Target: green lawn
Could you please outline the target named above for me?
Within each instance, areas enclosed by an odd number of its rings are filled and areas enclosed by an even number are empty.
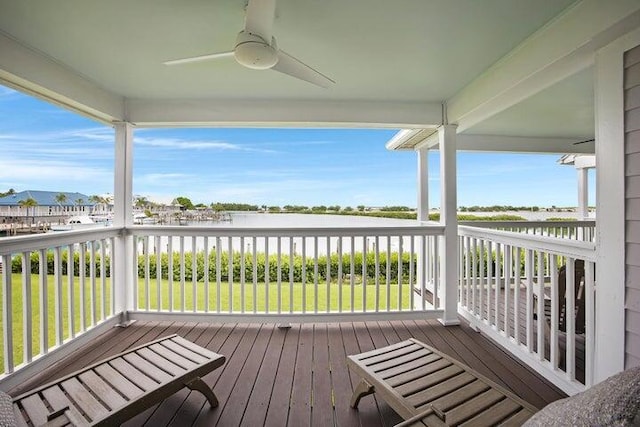
[[[24,312],[23,305],[22,278],[20,274],[12,274],[12,304],[13,340],[14,346],[13,350],[14,364],[17,365],[23,361],[24,344],[23,339]],[[30,278],[31,282],[31,311],[30,316],[32,324],[32,353],[35,355],[40,353],[40,286],[38,274],[32,274]],[[55,321],[55,280],[53,275],[47,275],[47,337],[48,347],[54,346],[56,342]],[[102,285],[101,278],[96,279],[95,315],[97,319],[111,315],[110,306],[111,302],[110,293],[110,278],[106,278],[105,283],[106,293],[106,312],[102,314]],[[70,334],[69,319],[69,285],[67,276],[62,276],[61,298],[62,302],[62,320],[63,338],[68,338]],[[80,277],[74,277],[73,286],[73,309],[74,333],[81,332],[80,313]],[[90,279],[85,279],[84,291],[85,311],[85,325],[91,325],[91,283]],[[4,368],[4,340],[0,344],[0,366]],[[3,307],[0,305],[0,325],[4,320]]]
[[[293,312],[301,312],[304,306],[307,312],[314,312],[316,288],[314,283],[295,283],[291,287],[289,282],[283,282],[280,286],[276,283],[269,283],[268,289],[269,297],[269,312],[278,312],[278,291],[280,287],[281,312],[290,312],[290,295],[293,290]],[[229,312],[230,302],[232,306],[232,312],[241,313],[243,288],[240,283],[233,283],[230,294],[228,282],[221,282],[220,293],[220,312]],[[244,288],[244,310],[251,313],[254,309],[254,301],[256,301],[256,312],[265,312],[267,286],[263,283],[257,283],[255,295],[253,283],[245,283]],[[184,299],[185,311],[193,311],[193,299],[194,285],[190,280],[185,283],[183,296],[180,281],[174,281],[172,286],[173,292],[173,311],[180,310]],[[350,311],[353,304],[354,311],[362,311],[363,303],[363,287],[361,283],[355,283],[353,287],[354,296],[352,304],[350,282],[342,282],[342,311]],[[327,283],[318,283],[317,292],[318,312],[327,312]],[[372,282],[368,282],[366,288],[366,311],[376,311],[376,289]],[[329,287],[330,299],[330,311],[339,311],[339,302],[340,287],[334,280]],[[203,282],[197,282],[195,287],[196,295],[196,311],[205,311],[205,287]],[[157,295],[158,284],[156,279],[149,280],[149,310],[156,310],[158,306]],[[169,287],[168,280],[164,279],[160,283],[162,307],[165,311],[169,309]],[[218,297],[215,282],[209,282],[209,311],[217,311]],[[390,310],[398,310],[398,284],[390,284]],[[138,293],[139,308],[146,309],[146,290],[144,280],[140,279]],[[386,310],[387,298],[386,284],[380,283],[378,305],[379,309]],[[402,308],[409,308],[410,300],[410,287],[406,283],[402,288]]]
[[[13,349],[14,365],[22,364],[24,347],[23,336],[23,303],[22,278],[20,274],[11,274],[12,288]],[[293,312],[301,312],[304,303],[309,314],[314,311],[316,287],[313,283],[294,283],[291,289],[289,282],[283,282],[280,286],[282,312],[290,312],[290,295],[293,290]],[[40,311],[39,307],[40,291],[39,274],[31,274],[31,298],[32,346],[34,355],[40,354]],[[220,289],[220,311],[227,314],[231,301],[234,313],[241,313],[242,284],[233,283],[230,299],[229,282],[222,282]],[[264,313],[267,287],[264,283],[257,283],[255,296],[253,283],[245,283],[244,288],[245,312],[253,312],[256,300],[256,311]],[[362,311],[363,303],[363,287],[361,283],[355,283],[353,287],[353,302],[351,298],[351,286],[348,280],[342,283],[342,311],[350,313],[352,305],[355,311]],[[47,275],[47,292],[48,346],[55,346],[55,287],[53,275]],[[191,281],[186,282],[183,295],[179,281],[173,281],[173,311],[180,311],[184,300],[184,310],[192,313],[194,285]],[[102,279],[96,278],[96,319],[111,315],[110,278],[106,278],[105,283],[106,312],[102,313]],[[69,285],[67,276],[62,276],[62,320],[63,338],[68,338],[70,333],[69,320]],[[73,307],[74,333],[80,332],[80,279],[74,276],[73,285]],[[91,324],[91,282],[87,278],[84,285],[85,315],[85,325]],[[371,280],[366,287],[366,311],[376,311],[376,289]],[[334,280],[329,287],[330,297],[330,311],[339,311],[339,299],[340,287]],[[278,283],[269,283],[269,312],[278,312]],[[325,282],[318,284],[318,312],[327,312],[327,286]],[[152,278],[149,282],[149,310],[156,310],[158,305],[157,298],[158,281]],[[197,282],[195,287],[197,311],[205,311],[205,287],[203,282]],[[169,281],[163,278],[160,282],[162,309],[167,312],[169,308]],[[209,311],[216,312],[218,305],[218,295],[215,282],[209,284]],[[398,310],[398,285],[392,283],[389,287],[390,300],[389,305],[391,310]],[[381,311],[387,310],[387,291],[386,284],[380,282],[378,306]],[[146,291],[144,279],[139,279],[138,284],[139,309],[146,309]],[[410,287],[405,283],[402,287],[402,308],[407,309],[410,305]],[[0,366],[4,368],[4,344],[0,341]],[[3,309],[0,304],[0,315]]]

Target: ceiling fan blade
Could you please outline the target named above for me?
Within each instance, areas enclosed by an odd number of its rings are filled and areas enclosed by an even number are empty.
[[[245,25],[245,31],[259,36],[263,38],[265,42],[270,44],[272,40],[272,32],[275,13],[276,0],[249,0],[246,10]]]
[[[335,81],[281,50],[278,53],[278,61],[272,68],[272,69],[291,76],[311,83],[324,88],[328,88],[335,83]]]
[[[166,61],[163,63],[166,65],[176,65],[188,63],[198,62],[222,58],[231,57],[235,54],[232,50],[227,52],[216,53],[199,56],[185,58]]]

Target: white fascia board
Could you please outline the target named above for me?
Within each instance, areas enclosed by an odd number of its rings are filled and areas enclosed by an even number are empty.
[[[592,65],[595,51],[640,25],[640,3],[636,0],[619,0],[608,2],[597,0],[583,0],[570,7],[531,36],[455,95],[447,101],[447,114],[450,123],[457,123],[459,133],[558,82]]]
[[[581,138],[552,138],[507,136],[457,134],[457,147],[458,151],[501,152],[526,153],[554,153],[558,154],[573,153],[593,153],[594,149],[594,144],[574,144],[581,141]]]
[[[253,100],[159,100],[131,99],[126,101],[127,121],[134,123],[139,127],[185,126],[282,127],[292,126],[307,127],[344,127],[415,128],[434,126],[441,122],[442,108],[440,103],[405,103],[366,101],[301,101],[297,100],[285,101]]]
[[[587,155],[585,156],[578,156],[575,158],[574,165],[576,169],[585,169],[596,168],[596,156],[594,155]]]
[[[114,121],[124,120],[124,98],[116,95],[105,90],[78,74],[56,62],[52,59],[23,45],[0,32],[0,83],[43,99],[105,123],[110,123]]]
[[[423,146],[424,141],[433,135],[437,133],[437,126],[432,126],[434,127],[419,129],[403,129],[396,133],[393,138],[388,141],[385,146],[389,150],[410,150],[412,151],[419,147]]]

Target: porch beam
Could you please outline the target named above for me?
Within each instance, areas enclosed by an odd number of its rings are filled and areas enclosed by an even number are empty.
[[[640,3],[635,0],[621,0],[613,2],[606,2],[595,0],[584,0],[572,6],[523,42],[458,93],[447,101],[447,113],[449,122],[458,124],[458,132],[463,132],[478,123],[504,110],[579,71],[593,65],[595,51],[605,46],[636,27],[640,14]]]
[[[458,290],[458,246],[456,160],[456,125],[443,125],[438,130],[440,161],[440,180],[441,184],[440,223],[445,227],[444,232],[441,258],[442,262],[441,284],[441,306],[444,310],[443,317],[439,320],[446,326],[460,324],[457,314]]]
[[[458,151],[497,152],[532,153],[549,153],[560,154],[571,153],[590,154],[595,152],[594,143],[575,144],[583,141],[583,138],[567,138],[531,137],[496,135],[462,134],[458,133],[456,139],[456,147]],[[437,149],[439,141],[438,132],[431,129],[411,130],[404,129],[400,131],[387,143],[386,148],[390,150],[406,150]]]
[[[130,123],[118,122],[115,126],[115,154],[114,177],[114,214],[113,223],[114,227],[123,228],[133,225],[133,216],[132,207],[133,197],[132,186],[133,164],[133,127]],[[115,265],[114,273],[115,299],[116,312],[125,312],[133,307],[134,296],[133,291],[133,238],[125,232],[115,239],[114,251]]]
[[[575,153],[594,153],[594,144],[574,144],[581,141],[582,138],[560,138],[528,137],[492,135],[457,134],[456,145],[458,151],[497,152],[530,153],[552,153],[556,154]]]
[[[326,126],[355,127],[371,126],[391,128],[408,128],[433,127],[439,125],[442,120],[442,107],[440,103],[417,102],[411,103],[348,101],[337,102],[329,101],[304,101],[296,100],[282,101],[260,100],[175,100],[165,101],[141,99],[127,100],[127,120],[138,127],[167,126],[193,126],[238,127],[247,126],[280,127],[293,125],[307,127],[322,127]]]
[[[124,119],[124,98],[107,91],[101,88],[70,69],[64,67],[50,58],[25,46],[0,32],[0,83],[48,101],[105,123]]]

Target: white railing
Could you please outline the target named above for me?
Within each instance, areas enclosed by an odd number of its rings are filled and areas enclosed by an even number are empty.
[[[418,314],[439,309],[439,272],[438,239],[443,233],[443,226],[431,226],[356,228],[268,228],[264,229],[135,226],[128,229],[134,239],[134,313],[191,313],[251,316],[268,315],[284,319],[305,315],[308,320],[316,320],[323,315],[334,318],[338,315]]]
[[[525,234],[553,237],[591,242],[595,242],[595,220],[577,220],[575,221],[461,221],[459,225],[487,228],[498,230],[515,232]]]
[[[459,313],[474,326],[486,333],[512,353],[569,393],[577,392],[592,384],[594,335],[595,247],[593,243],[570,239],[526,234],[476,227],[460,226],[460,266]],[[565,295],[561,294],[561,288],[567,289]]]
[[[114,291],[111,281],[114,273],[113,255],[114,241],[121,231],[110,228],[101,228],[97,230],[76,231],[4,238],[0,240],[0,258],[2,266],[1,306],[3,338],[0,344],[4,377],[81,336],[106,320],[116,315]]]

